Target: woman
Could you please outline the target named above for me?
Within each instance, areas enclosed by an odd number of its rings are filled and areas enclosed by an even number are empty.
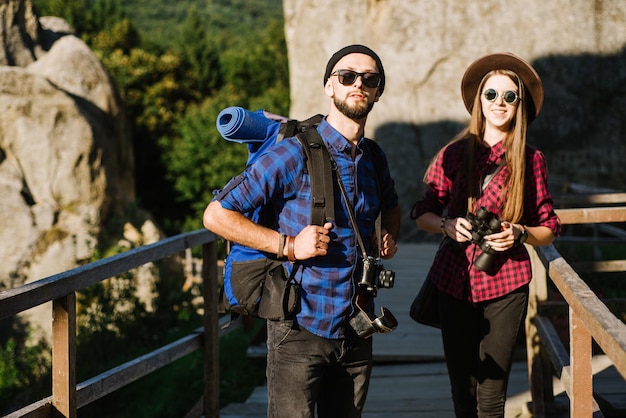
[[[544,154],[526,144],[526,128],[540,112],[544,96],[542,82],[536,71],[525,61],[509,53],[498,53],[481,57],[468,67],[462,81],[462,96],[471,119],[467,127],[439,152],[428,167],[424,179],[428,187],[422,199],[415,203],[411,215],[420,229],[433,233],[442,233],[444,238],[439,248],[428,276],[439,288],[439,308],[442,337],[456,417],[503,417],[507,384],[518,331],[526,315],[529,283],[532,277],[528,252],[523,244],[538,246],[550,244],[560,232],[560,223],[554,211],[547,184],[547,171]]]

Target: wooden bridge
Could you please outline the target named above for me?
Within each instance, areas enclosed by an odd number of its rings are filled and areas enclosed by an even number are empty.
[[[203,397],[186,417],[265,417],[265,388],[257,389],[245,405],[231,405],[219,410],[218,339],[223,332],[220,326],[226,319],[218,317],[216,236],[203,229],[173,237],[0,293],[0,319],[9,318],[29,309],[53,301],[52,395],[4,417],[77,417],[78,409],[196,350],[203,350],[205,378]],[[512,374],[508,394],[507,417],[601,417],[626,416],[626,325],[606,307],[620,301],[601,301],[578,275],[577,270],[624,271],[625,260],[608,260],[574,267],[567,263],[553,246],[538,248],[533,264],[534,277],[526,327],[526,347],[522,346]],[[188,336],[80,383],[76,383],[76,293],[89,286],[151,262],[178,254],[198,245],[203,247],[204,326]],[[379,292],[377,303],[389,307],[401,323],[392,334],[374,337],[375,366],[364,417],[453,417],[452,408],[438,331],[412,322],[408,316],[408,307],[430,265],[437,244],[403,244],[398,256],[385,264],[397,273],[396,287]],[[626,222],[625,193],[579,196],[568,200],[567,205],[587,205],[582,208],[560,209],[558,213],[564,224],[602,225]],[[564,310],[569,317],[569,338],[564,345],[549,317]],[[562,299],[555,302],[548,297],[548,276]],[[613,241],[624,245],[626,239],[617,231],[612,232],[618,235]],[[593,356],[593,341],[603,354]]]
[[[398,328],[390,334],[374,336],[374,365],[371,385],[363,416],[365,418],[454,417],[449,385],[439,330],[419,324],[410,319],[408,311],[411,301],[418,291],[432,262],[437,247],[437,243],[408,244],[399,245],[399,252],[393,259],[385,262],[385,267],[395,271],[397,279],[393,289],[379,291],[376,304],[389,307],[399,321]],[[531,417],[533,408],[530,388],[526,347],[522,342],[518,347],[508,388],[505,418]],[[610,400],[622,416],[626,416],[626,383],[606,355],[596,355],[592,360],[593,375],[597,377],[594,382],[594,396]],[[267,399],[266,386],[261,386],[256,389],[245,403],[228,405],[221,412],[221,418],[262,418],[266,416]],[[568,417],[569,406],[565,388],[559,379],[549,376],[555,400],[550,399],[547,417]]]

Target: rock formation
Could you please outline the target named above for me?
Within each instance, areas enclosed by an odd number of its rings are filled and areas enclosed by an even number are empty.
[[[0,229],[0,240],[11,244],[0,247],[0,277],[12,279],[3,286],[10,287],[73,267],[92,256],[102,220],[134,199],[132,151],[120,99],[104,68],[84,42],[72,35],[62,36],[55,40],[47,51],[41,47],[42,41],[57,33],[54,27],[41,26],[31,13],[24,13],[17,18],[8,14],[30,10],[24,6],[30,2],[16,1],[8,5],[22,8],[5,7],[1,21],[22,24],[22,28],[11,28],[4,33],[22,34],[22,44],[18,45],[19,37],[5,38],[4,66],[0,67],[0,153],[0,192],[3,197],[0,207],[0,216],[7,221]]]
[[[131,139],[128,131],[122,102],[104,67],[84,42],[72,34],[72,30],[63,20],[56,18],[42,18],[40,22],[32,11],[31,1],[4,0],[0,8],[0,46],[0,195],[0,217],[3,221],[0,230],[0,290],[14,287],[70,269],[92,258],[103,227],[111,216],[118,215],[135,199],[134,170]],[[41,317],[41,321],[48,329],[51,318],[49,312]]]

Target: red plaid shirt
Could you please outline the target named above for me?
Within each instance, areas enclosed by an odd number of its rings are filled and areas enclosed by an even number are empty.
[[[477,302],[493,299],[507,294],[530,282],[532,275],[529,256],[524,246],[516,246],[504,252],[496,252],[493,256],[497,272],[491,275],[476,269],[472,263],[482,253],[477,244],[462,245],[450,239],[444,239],[439,248],[428,275],[440,290],[459,299],[467,299]],[[467,186],[468,176],[464,172],[467,141],[460,141],[447,146],[426,174],[428,188],[423,198],[414,204],[411,215],[414,220],[425,213],[430,212],[441,215],[446,207],[450,217],[465,217],[467,210]],[[526,149],[526,167],[524,205],[523,217],[520,224],[530,226],[547,226],[558,236],[561,229],[560,221],[554,211],[552,199],[548,191],[547,178],[547,169],[544,154],[528,145]],[[489,183],[477,201],[476,208],[483,206],[500,217],[502,213],[503,199],[501,193],[508,170],[506,164]],[[483,179],[488,174],[494,172],[504,156],[503,146],[501,142],[492,147],[477,147],[474,179]]]

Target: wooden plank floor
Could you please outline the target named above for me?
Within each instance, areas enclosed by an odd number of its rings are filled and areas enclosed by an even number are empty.
[[[448,381],[439,330],[415,323],[408,315],[410,304],[425,277],[437,248],[435,243],[402,244],[393,260],[385,260],[385,267],[396,272],[395,286],[391,289],[380,289],[377,298],[377,307],[384,306],[390,309],[399,322],[398,328],[390,334],[374,336],[374,365],[368,398],[364,410],[363,418],[454,417]],[[526,360],[522,357],[514,363],[509,383],[505,418],[516,418],[529,417],[527,405],[530,400]],[[266,387],[258,387],[244,404],[230,404],[221,411],[221,418],[265,418],[267,404]],[[567,409],[568,401],[558,381],[555,385],[555,394],[562,394],[557,398],[564,406],[562,417],[568,416]],[[600,356],[594,363],[594,371],[610,370],[610,362]],[[607,393],[615,394],[615,383],[604,384]],[[612,382],[624,381],[618,373]],[[626,393],[626,386],[622,386],[617,395]]]

